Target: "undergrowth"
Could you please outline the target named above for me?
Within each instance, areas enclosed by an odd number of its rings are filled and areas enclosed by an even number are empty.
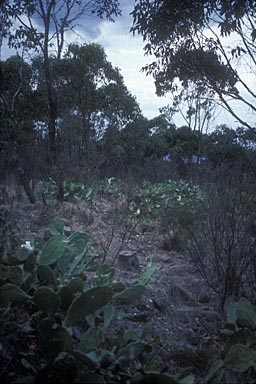
[[[18,256],[7,259],[0,266],[1,350],[1,381],[13,383],[133,383],[155,382],[185,384],[184,377],[192,377],[189,373],[181,376],[175,380],[156,371],[156,365],[146,359],[152,348],[154,338],[150,324],[146,324],[139,333],[129,329],[119,330],[117,335],[113,327],[115,322],[121,321],[123,308],[130,305],[144,294],[146,284],[151,280],[156,269],[151,265],[143,273],[135,284],[127,286],[122,282],[114,281],[115,267],[101,263],[101,257],[90,243],[88,234],[76,232],[67,237],[64,233],[64,222],[57,218],[49,229],[52,236],[47,242],[28,242],[22,246]]]
[[[192,370],[186,370],[180,375],[174,378],[162,373],[161,368],[154,361],[151,354],[158,340],[149,323],[143,326],[139,332],[131,329],[123,329],[114,326],[121,322],[124,309],[143,296],[146,284],[153,278],[156,269],[152,263],[133,285],[127,285],[120,281],[115,281],[115,267],[106,263],[96,244],[91,244],[87,233],[75,232],[68,236],[64,234],[64,222],[60,219],[56,219],[49,229],[51,236],[47,242],[37,240],[23,244],[17,256],[11,255],[5,248],[6,237],[13,237],[12,228],[3,215],[1,227],[2,235],[0,275],[0,321],[1,331],[0,380],[9,383],[138,383],[191,384],[196,383]],[[163,183],[153,184],[147,182],[127,188],[125,184],[113,177],[90,187],[69,181],[64,181],[64,195],[66,200],[83,204],[92,204],[94,197],[102,197],[115,200],[122,209],[118,224],[130,225],[132,230],[138,225],[145,231],[155,220],[159,220],[164,236],[177,236],[182,244],[186,244],[188,233],[193,233],[195,241],[200,234],[208,235],[206,218],[211,206],[206,194],[200,187],[191,185],[183,181],[168,181]],[[211,366],[205,379],[205,383],[255,382],[256,356],[255,314],[253,305],[244,297],[228,306],[225,330],[221,331],[224,336],[219,358]],[[56,199],[57,189],[54,180],[40,185],[47,199]],[[214,208],[212,218],[225,213],[221,207]],[[241,222],[244,228],[248,223],[243,218]],[[207,248],[199,248],[203,252]]]

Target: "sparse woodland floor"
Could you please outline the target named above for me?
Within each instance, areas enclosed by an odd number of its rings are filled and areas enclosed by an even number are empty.
[[[129,283],[134,282],[146,267],[147,263],[151,261],[159,266],[154,281],[148,284],[146,294],[143,298],[127,308],[124,318],[114,325],[118,328],[130,328],[135,330],[150,322],[153,328],[153,334],[159,338],[149,359],[160,363],[164,371],[173,375],[190,366],[198,381],[202,383],[209,365],[220,353],[220,331],[223,326],[223,320],[219,314],[214,308],[214,297],[211,296],[195,268],[183,254],[171,249],[167,251],[163,250],[163,236],[160,230],[159,221],[155,221],[143,232],[138,228],[132,233],[116,223],[112,216],[112,220],[106,219],[115,209],[114,201],[101,198],[93,200],[91,206],[66,202],[59,204],[50,200],[45,207],[40,201],[34,205],[18,204],[14,207],[15,216],[17,220],[16,229],[23,241],[47,237],[47,229],[56,216],[61,217],[69,228],[73,231],[87,232],[92,242],[98,242],[100,250],[105,249],[105,263],[111,264],[113,262],[116,269],[115,279]],[[140,264],[126,268],[118,264],[118,254],[122,250],[131,250],[135,252]]]

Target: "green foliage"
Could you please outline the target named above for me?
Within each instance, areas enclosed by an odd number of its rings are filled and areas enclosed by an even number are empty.
[[[14,284],[9,283],[5,283],[7,284],[2,285],[0,291],[0,299],[1,303],[5,304],[10,302],[14,302],[14,303],[26,301],[27,300],[32,298],[18,286]]]
[[[49,314],[52,313],[57,312],[61,304],[61,300],[59,295],[51,288],[43,286],[44,287],[39,287],[34,293],[33,297],[33,301],[39,310]]]
[[[63,186],[64,188],[64,199],[68,201],[80,202],[89,203],[91,202],[93,197],[97,190],[95,186],[86,186],[83,184],[78,182],[74,182],[70,180],[64,180]],[[58,187],[56,182],[53,178],[49,178],[47,182],[43,183],[42,187],[42,191],[45,196],[50,199],[56,199],[58,191]]]
[[[15,247],[17,244],[17,240],[14,235],[14,231],[13,231],[16,225],[16,221],[15,217],[14,212],[13,210],[2,205],[0,209],[0,256],[2,256],[4,249],[11,248]]]
[[[225,353],[222,359],[215,361],[210,368],[206,377],[206,383],[210,383],[216,378],[220,377],[224,370],[227,369],[238,374],[244,374],[244,383],[256,377],[256,373],[255,369],[256,363],[256,344],[255,321],[255,313],[253,305],[245,298],[241,298],[238,302],[230,304],[227,309],[226,324],[227,330],[232,331],[229,341],[226,347]]]
[[[145,384],[194,384],[194,377],[192,374],[188,373],[185,371],[184,373],[180,375],[177,379],[174,379],[167,375],[154,372],[149,372],[145,374],[140,373],[136,375],[132,381],[132,383]]]
[[[237,304],[236,309],[236,314],[237,318],[236,321],[239,326],[243,327],[247,327],[253,330],[255,318],[254,308],[252,304],[246,299],[245,298],[241,298]]]
[[[200,110],[205,108],[204,115],[206,120],[211,117],[210,108],[215,95],[219,98],[220,103],[244,126],[254,131],[254,120],[250,121],[245,118],[230,104],[230,100],[234,99],[246,104],[251,100],[251,82],[244,83],[236,71],[236,63],[243,55],[252,57],[255,53],[253,28],[249,21],[255,21],[255,0],[239,3],[229,0],[214,2],[207,0],[202,2],[197,0],[187,1],[158,1],[138,0],[134,6],[132,31],[141,35],[146,43],[144,49],[147,54],[154,55],[155,59],[152,63],[143,68],[148,74],[153,74],[158,94],[162,95],[167,92],[171,92],[175,107],[180,106],[179,101],[184,100],[188,106],[186,119],[190,120],[191,115],[195,115],[195,127],[200,130],[203,126],[201,119],[197,119]],[[227,48],[224,38],[234,34],[237,38]],[[250,64],[255,65],[251,62],[247,62],[247,67],[252,79],[255,75]],[[241,95],[238,85],[240,82],[249,93]],[[255,107],[251,104],[251,111],[255,114]],[[221,37],[216,33],[216,29],[220,30]]]
[[[219,166],[225,164],[229,164],[229,166],[234,166],[241,167],[241,165],[249,169],[252,165],[252,153],[246,149],[246,144],[249,148],[249,142],[252,146],[254,141],[253,134],[251,134],[252,138],[249,139],[250,135],[241,129],[235,130],[230,128],[225,125],[219,125],[207,138],[207,156],[209,161],[215,166]]]
[[[74,299],[68,309],[65,321],[67,327],[74,325],[80,322],[84,318],[89,315],[92,314],[103,307],[107,304],[112,300],[112,291],[111,287],[105,286],[101,286],[103,287],[97,286],[99,287],[94,287],[82,293]]]
[[[40,256],[40,263],[43,265],[48,265],[52,264],[57,261],[62,257],[64,253],[66,248],[65,245],[65,237],[62,235],[58,235],[53,237],[47,242],[47,243],[43,249],[43,250]]]
[[[22,344],[18,347],[20,352],[17,358],[16,365],[25,367],[26,376],[20,378],[18,369],[16,380],[35,382],[57,375],[56,368],[59,361],[63,361],[64,367],[70,360],[72,363],[71,371],[76,372],[76,379],[80,382],[99,382],[106,383],[110,380],[127,382],[135,375],[134,362],[138,361],[143,364],[143,353],[151,350],[152,330],[148,323],[139,333],[133,332],[128,329],[117,338],[111,338],[111,327],[123,307],[132,303],[143,295],[146,283],[152,279],[155,269],[151,264],[138,284],[128,287],[124,284],[112,280],[115,272],[113,267],[100,263],[100,258],[91,257],[89,239],[87,234],[77,232],[68,237],[63,234],[64,224],[59,218],[50,227],[51,237],[46,244],[42,244],[37,248],[36,243],[20,253],[18,267],[15,260],[14,265],[0,266],[0,287],[1,335],[8,333],[8,327],[12,327],[13,332],[9,335],[7,341],[2,336],[3,344],[10,342],[9,349],[13,343],[14,334],[19,334],[22,339],[28,340],[28,346],[24,347],[37,352],[28,361],[22,357],[28,355]],[[146,372],[145,378],[151,376]],[[40,361],[35,357],[40,355]]]
[[[116,209],[115,213],[105,213],[105,220],[116,220],[131,230],[138,226],[143,230],[146,230],[154,219],[159,219],[163,232],[167,236],[178,236],[179,240],[183,241],[186,235],[187,230],[193,228],[195,223],[203,212],[205,204],[205,195],[199,186],[190,184],[184,181],[173,181],[169,180],[161,183],[152,183],[145,181],[140,185],[130,186],[128,193],[126,184],[115,177],[111,177],[93,186],[86,186],[79,183],[64,182],[66,199],[70,198],[74,201],[87,203],[92,201],[94,196],[99,196],[114,200],[124,205],[120,209]],[[68,255],[64,256],[66,250],[69,246],[70,239],[63,243],[63,228],[60,227],[60,223],[55,223],[56,229],[50,228],[52,234],[59,234],[59,237],[54,238],[49,241],[44,252],[41,256],[41,262],[45,264],[55,262],[63,255],[63,263]],[[49,193],[53,198],[57,193],[57,189],[52,188],[53,182],[51,179],[48,184],[48,189]]]
[[[135,285],[131,287],[130,287],[119,293],[114,296],[113,299],[119,304],[129,305],[130,304],[139,297],[143,295],[145,291],[145,287],[142,285]]]
[[[139,220],[139,222],[145,220],[145,218],[152,220],[155,219],[160,219],[162,228],[164,233],[167,234],[170,232],[177,232],[182,239],[182,231],[189,227],[193,227],[195,219],[201,214],[204,204],[204,195],[198,186],[193,186],[183,181],[172,181],[170,180],[162,183],[152,184],[146,181],[140,186],[136,188],[131,198],[130,197],[129,207],[131,214]]]
[[[119,200],[123,198],[124,198],[124,184],[118,179],[114,177],[113,177],[106,179],[100,183],[99,189],[103,195],[103,196],[115,198],[115,199]]]
[[[151,263],[153,262],[149,262],[148,261],[146,270],[142,273],[138,281],[138,284],[141,285],[147,285],[149,282],[154,281],[154,276],[156,272],[156,271],[160,269],[160,267],[155,264]]]
[[[108,198],[114,198],[120,201],[125,195],[125,185],[118,178],[112,177],[102,181],[97,184],[93,185],[85,185],[78,182],[74,182],[70,180],[64,180],[63,186],[64,188],[64,199],[67,201],[79,202],[83,203],[90,204],[95,196],[99,195]],[[56,199],[58,191],[58,187],[56,182],[53,178],[49,178],[48,182],[43,184],[42,189],[45,196],[50,199]]]
[[[241,373],[246,372],[249,368],[254,366],[255,361],[255,353],[249,348],[243,345],[238,344],[233,346],[232,346],[227,353],[224,360],[224,366],[236,372]]]

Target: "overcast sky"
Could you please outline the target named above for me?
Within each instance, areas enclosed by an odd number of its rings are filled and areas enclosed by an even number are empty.
[[[134,36],[129,31],[132,24],[132,18],[128,14],[126,7],[126,14],[124,18],[119,18],[115,23],[103,22],[100,26],[100,31],[101,33],[98,40],[105,48],[109,61],[115,66],[119,67],[124,78],[124,81],[127,87],[133,95],[135,95],[144,115],[148,118],[153,118],[159,114],[159,108],[168,104],[168,98],[162,97],[160,98],[156,96],[154,81],[152,76],[148,76],[140,70],[145,64],[149,63],[153,60],[144,56],[143,48],[144,44],[141,37]]]
[[[114,23],[89,17],[82,21],[83,27],[79,33],[81,37],[69,33],[66,37],[68,43],[73,42],[84,43],[84,37],[87,43],[96,42],[103,46],[107,55],[108,60],[114,66],[119,68],[124,79],[124,83],[140,105],[143,115],[149,119],[159,115],[159,108],[168,104],[170,98],[162,97],[160,98],[155,95],[155,88],[153,78],[141,72],[141,68],[152,60],[145,57],[143,50],[144,45],[141,37],[134,36],[129,31],[132,25],[132,17],[128,14],[132,11],[133,1],[127,0],[120,0],[120,7],[122,10],[122,16],[117,18]],[[6,45],[5,41],[2,50],[2,60],[4,60],[9,56],[16,53],[15,50],[10,50]]]
[[[150,119],[159,115],[159,108],[172,103],[169,95],[160,98],[156,96],[154,82],[153,78],[141,72],[141,68],[146,64],[152,62],[153,58],[144,56],[143,48],[144,44],[141,37],[134,36],[129,32],[132,25],[132,18],[129,14],[132,10],[134,1],[128,0],[120,0],[120,5],[123,15],[117,18],[114,23],[89,17],[82,21],[82,28],[80,31],[80,37],[77,35],[66,35],[67,43],[73,42],[84,43],[85,40],[88,43],[95,42],[100,44],[104,47],[108,60],[115,66],[119,68],[124,79],[125,84],[129,90],[136,98],[144,116]],[[231,127],[234,127],[234,119],[225,111],[218,115],[215,121],[213,121],[213,126],[218,124],[225,123]],[[2,60],[5,60],[11,54],[15,54],[15,51],[10,51],[4,43],[2,51]],[[178,127],[186,123],[178,113],[174,117],[174,122]],[[245,109],[244,114],[249,113]]]
[[[104,47],[108,59],[114,66],[119,68],[124,79],[125,84],[134,97],[135,96],[145,117],[152,118],[159,115],[159,108],[167,105],[169,101],[169,97],[157,97],[155,93],[155,87],[153,78],[141,72],[141,68],[146,64],[153,60],[144,56],[143,50],[144,44],[141,37],[135,36],[129,32],[132,25],[132,17],[130,14],[133,8],[133,1],[129,0],[120,0],[120,7],[122,10],[122,16],[117,18],[114,22],[103,21],[99,22],[92,18],[87,21],[82,34],[87,36],[88,42],[96,42],[100,44]],[[79,36],[77,40],[79,43]]]
[[[155,88],[154,81],[152,76],[148,76],[140,70],[146,64],[152,62],[155,58],[145,56],[143,49],[145,44],[140,36],[134,36],[130,31],[132,24],[132,17],[130,14],[133,8],[133,1],[129,0],[120,0],[120,7],[122,10],[122,16],[116,19],[114,23],[106,21],[97,21],[93,19],[88,20],[83,31],[83,35],[87,34],[88,42],[96,42],[101,44],[104,48],[108,58],[112,65],[118,67],[123,75],[125,84],[129,90],[136,98],[144,116],[150,119],[159,115],[159,108],[172,103],[170,95],[163,97],[157,97],[155,93]],[[238,125],[232,116],[223,109],[218,109],[211,123],[213,128],[217,125],[224,123],[233,128]],[[174,123],[178,126],[187,124],[181,115],[177,113],[174,117]],[[234,103],[233,106],[241,111],[245,119],[249,118],[247,109],[241,109],[240,105]]]

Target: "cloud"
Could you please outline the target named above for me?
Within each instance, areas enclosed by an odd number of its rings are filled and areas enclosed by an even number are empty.
[[[132,25],[132,17],[128,14],[132,11],[131,2],[124,1],[120,3],[123,10],[123,16],[119,18],[113,23],[104,20],[99,26],[101,34],[95,41],[101,44],[104,48],[108,58],[112,65],[119,68],[124,79],[125,84],[129,90],[136,98],[146,118],[153,118],[159,114],[159,108],[167,104],[168,104],[168,98],[164,97],[160,98],[156,96],[154,81],[152,76],[146,76],[145,72],[142,72],[142,67],[151,62],[151,58],[144,56],[144,52],[143,50],[144,44],[141,37],[134,36],[129,32]]]
[[[129,0],[120,0],[120,7],[122,11],[122,16],[117,18],[114,23],[109,21],[103,20],[91,15],[87,15],[82,18],[75,33],[70,31],[66,32],[65,40],[67,44],[76,42],[80,44],[94,42],[100,43],[104,48],[108,58],[112,65],[119,68],[124,79],[125,84],[131,93],[136,97],[144,115],[150,119],[158,115],[158,109],[167,103],[165,98],[158,98],[155,94],[155,88],[153,78],[141,72],[141,68],[152,60],[144,56],[143,48],[144,44],[141,37],[134,36],[129,32],[132,25],[132,18],[130,14],[133,8],[133,3]],[[6,60],[10,56],[16,54],[16,50],[8,47],[6,39],[4,40],[2,48],[2,60]],[[40,31],[40,24],[37,18],[35,22]]]
[[[155,59],[151,57],[145,57],[143,48],[145,44],[140,36],[134,36],[130,31],[132,24],[132,17],[130,14],[134,5],[132,1],[128,0],[120,0],[120,7],[122,11],[122,16],[117,18],[114,23],[88,15],[81,20],[77,33],[71,32],[66,32],[66,43],[74,42],[82,44],[85,42],[89,43],[94,42],[101,44],[104,48],[108,58],[112,65],[119,68],[124,79],[125,84],[129,90],[136,98],[140,106],[145,117],[152,118],[159,115],[159,108],[172,103],[170,95],[163,97],[157,97],[155,93],[155,88],[153,76],[146,76],[145,72],[140,71],[143,67]],[[232,125],[235,121],[224,111],[218,115],[218,120],[213,123],[216,124],[226,123]],[[241,106],[234,102],[233,106],[243,114],[248,120],[254,120],[254,115],[246,108]],[[239,68],[239,73],[242,74],[244,80],[253,87],[251,74],[246,73],[247,66]],[[2,50],[2,60],[4,60],[9,56],[17,52],[14,50],[10,50],[4,40]],[[174,121],[178,127],[186,123],[177,113],[174,118]]]

